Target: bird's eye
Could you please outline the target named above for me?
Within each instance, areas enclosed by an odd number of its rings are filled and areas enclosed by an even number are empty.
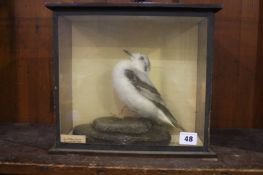
[[[139,57],[140,60],[144,60],[144,57],[140,56],[142,57]]]

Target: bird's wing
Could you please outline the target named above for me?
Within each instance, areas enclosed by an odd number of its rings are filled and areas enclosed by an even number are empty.
[[[150,80],[147,75],[144,74],[134,70],[126,69],[125,71],[125,75],[141,95],[150,100],[160,104],[165,105],[163,100],[160,94],[156,88],[155,88]]]
[[[184,130],[177,122],[177,121],[170,111],[167,109],[161,96],[157,89],[155,88],[150,80],[147,75],[135,70],[126,69],[125,71],[125,75],[137,90],[140,94],[149,100],[152,101],[155,106],[159,108],[172,123],[175,127],[180,128],[183,130]]]

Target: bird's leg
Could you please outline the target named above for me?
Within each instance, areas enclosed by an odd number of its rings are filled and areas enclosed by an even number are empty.
[[[111,116],[116,117],[118,117],[118,115],[114,113],[111,112],[111,114],[110,112]]]
[[[125,110],[128,109],[126,105],[124,105],[121,110],[119,114],[119,116],[124,117],[123,113],[125,113]]]

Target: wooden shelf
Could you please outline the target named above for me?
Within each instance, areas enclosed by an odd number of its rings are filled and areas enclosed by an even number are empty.
[[[70,153],[64,154],[50,154],[48,151],[52,146],[54,142],[54,126],[50,125],[24,124],[0,124],[0,174],[36,174],[40,173],[53,174],[94,174],[98,175],[115,174],[120,175],[124,174],[128,175],[132,174],[167,175],[178,173],[179,174],[218,174],[222,175],[239,174],[263,174],[263,129],[216,129],[212,130],[211,138],[212,142],[211,149],[216,152],[218,158],[180,158],[172,156],[149,156],[142,155],[138,156],[128,155],[86,154],[74,154]]]

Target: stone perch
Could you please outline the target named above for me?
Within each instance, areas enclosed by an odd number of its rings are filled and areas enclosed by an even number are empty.
[[[128,145],[132,144],[153,145],[167,145],[170,143],[171,137],[168,130],[161,126],[155,122],[149,119],[138,117],[124,117],[123,119],[115,117],[103,117],[96,119],[90,124],[85,124],[76,126],[73,130],[73,135],[86,135],[87,143],[98,144],[115,144]]]

